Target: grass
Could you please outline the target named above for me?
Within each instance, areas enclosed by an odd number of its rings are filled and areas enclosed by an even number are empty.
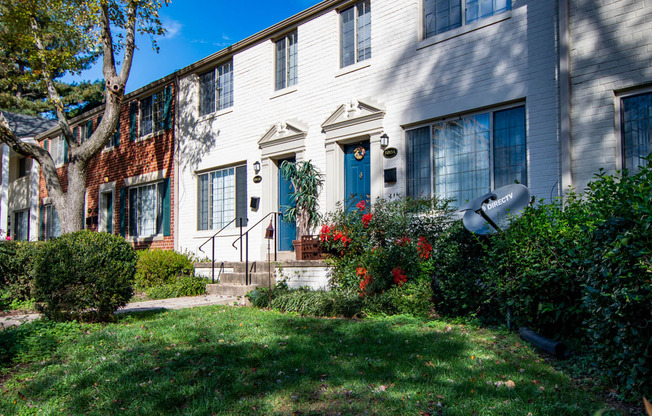
[[[40,321],[0,333],[0,372],[0,415],[339,415],[590,415],[607,406],[574,385],[569,377],[555,369],[514,335],[439,321],[428,321],[402,316],[361,320],[307,318],[252,309],[217,306],[119,316],[116,324],[100,325],[58,324]],[[613,410],[603,415],[616,415]]]

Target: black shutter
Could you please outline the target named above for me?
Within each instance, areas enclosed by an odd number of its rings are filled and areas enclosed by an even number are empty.
[[[164,107],[164,118],[163,122],[165,131],[172,128],[172,101],[173,97],[172,92],[172,86],[167,86],[164,90],[164,100],[165,98]]]
[[[247,226],[247,170],[246,166],[240,166],[236,168],[236,226]]]
[[[135,141],[137,137],[137,131],[138,101],[132,101],[130,104],[130,118],[129,137],[130,141]]]
[[[120,188],[119,213],[119,220],[120,234],[122,237],[126,237],[126,207],[127,193],[127,189],[127,187]]]

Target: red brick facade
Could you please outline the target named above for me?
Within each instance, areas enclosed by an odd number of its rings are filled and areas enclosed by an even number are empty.
[[[113,191],[113,234],[121,234],[121,206],[126,217],[122,220],[128,229],[129,219],[128,198],[124,198],[128,191],[121,195],[121,189],[127,189],[125,180],[143,175],[160,173],[155,181],[168,179],[170,235],[159,235],[148,238],[137,238],[128,236],[130,231],[126,230],[126,237],[137,249],[156,248],[174,250],[174,212],[175,208],[174,181],[174,149],[175,97],[174,85],[170,85],[172,94],[169,129],[162,130],[140,137],[138,133],[134,137],[130,135],[131,116],[130,105],[162,90],[166,86],[141,94],[136,98],[123,100],[120,118],[120,136],[118,146],[103,150],[90,161],[87,169],[86,186],[86,228],[93,231],[98,231],[100,204],[99,198],[102,186],[110,186]],[[67,186],[67,165],[57,168],[64,192]],[[40,176],[39,193],[40,202],[48,196],[42,172]],[[83,134],[83,127],[91,118],[71,124],[74,131],[79,131]],[[92,116],[93,126],[96,127],[101,113]],[[141,118],[139,113],[137,122],[140,129]],[[125,232],[125,225],[122,226],[122,231]]]

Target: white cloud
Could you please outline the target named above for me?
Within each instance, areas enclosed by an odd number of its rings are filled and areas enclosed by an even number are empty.
[[[180,34],[183,27],[182,23],[178,21],[169,19],[162,20],[162,24],[166,31],[165,38],[168,39],[172,39],[176,37]]]

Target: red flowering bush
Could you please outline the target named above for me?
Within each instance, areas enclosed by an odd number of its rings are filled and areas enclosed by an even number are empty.
[[[359,290],[360,295],[376,306],[369,306],[374,312],[399,313],[392,305],[403,304],[402,313],[410,302],[400,300],[409,293],[411,297],[426,297],[429,305],[432,294],[430,287],[433,268],[433,244],[452,221],[451,211],[447,202],[434,199],[399,199],[394,201],[378,200],[373,206],[365,201],[352,201],[326,217],[327,222],[321,227],[320,238],[322,246],[330,255],[328,260],[333,267],[330,283],[337,288]],[[420,311],[427,310],[421,302]]]

